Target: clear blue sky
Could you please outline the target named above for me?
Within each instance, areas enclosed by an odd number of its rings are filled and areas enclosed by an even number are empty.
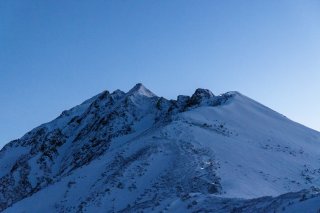
[[[58,116],[62,110],[69,108],[106,89],[111,91],[118,88],[127,91],[137,82],[141,82],[159,96],[174,98],[179,94],[192,94],[197,87],[208,88],[216,94],[228,91],[236,90],[307,126],[320,130],[320,1],[316,0],[233,0],[211,0],[207,1],[185,0],[141,0],[137,1],[125,0],[92,0],[45,1],[1,0],[0,6],[0,146],[12,139],[18,138],[31,129]]]

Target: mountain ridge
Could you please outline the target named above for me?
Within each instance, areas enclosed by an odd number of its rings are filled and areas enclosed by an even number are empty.
[[[62,113],[59,117],[32,130],[22,137],[7,144],[0,152],[0,210],[17,211],[14,207],[17,203],[26,202],[43,191],[50,193],[62,194],[57,200],[51,199],[54,204],[42,207],[47,211],[76,212],[99,210],[99,205],[110,211],[128,211],[157,208],[164,210],[166,205],[172,206],[174,202],[199,193],[200,198],[211,202],[219,197],[228,199],[235,205],[233,198],[254,199],[263,196],[279,196],[286,193],[320,186],[320,159],[316,156],[320,155],[320,133],[293,122],[282,115],[237,92],[230,92],[217,96],[207,89],[197,89],[192,96],[178,96],[176,100],[168,100],[156,95],[139,83],[126,93],[118,89],[113,92],[105,91]],[[83,194],[84,187],[90,194]],[[304,192],[311,195],[314,190]],[[131,195],[124,200],[123,195]],[[269,165],[270,160],[275,165]],[[32,208],[26,204],[25,208]]]

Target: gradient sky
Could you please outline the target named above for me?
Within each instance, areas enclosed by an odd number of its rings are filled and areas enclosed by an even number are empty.
[[[56,117],[63,111],[106,89],[112,91],[118,88],[127,92],[136,82],[141,82],[156,94],[169,98],[174,98],[179,94],[191,95],[196,88],[201,87],[210,89],[216,94],[236,90],[262,103],[296,121],[320,131],[320,0],[233,0],[211,0],[207,1],[185,0],[140,0],[136,1],[126,0],[100,0],[90,1],[86,0],[50,1],[0,0],[0,146],[12,139],[18,138],[31,129]]]

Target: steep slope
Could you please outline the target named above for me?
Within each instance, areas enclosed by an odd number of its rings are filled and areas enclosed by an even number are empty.
[[[117,211],[130,212],[144,209],[149,211],[154,210],[183,211],[182,209],[196,210],[198,205],[191,203],[200,203],[208,209],[220,208],[223,210],[252,208],[256,205],[273,205],[274,201],[296,203],[304,193],[303,203],[313,199],[318,199],[317,189],[295,193],[290,197],[265,198],[256,200],[241,200],[269,196],[275,196],[312,187],[320,187],[320,134],[294,122],[235,91],[215,97],[209,90],[199,89],[191,96],[179,96],[177,100],[168,100],[158,97],[139,83],[126,93],[119,90],[110,93],[106,91],[63,113],[56,119],[34,129],[20,139],[10,142],[0,151],[0,211],[11,212],[52,212]],[[228,203],[228,208],[223,208],[222,203]]]

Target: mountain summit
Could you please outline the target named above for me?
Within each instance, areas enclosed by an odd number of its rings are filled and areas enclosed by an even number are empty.
[[[27,133],[22,138],[9,142],[0,152],[0,211],[7,212],[170,212],[315,212],[319,209],[320,197],[320,133],[294,122],[253,100],[237,92],[233,92],[217,95],[206,89],[198,89],[191,96],[181,95],[175,100],[168,100],[156,95],[139,83],[128,92],[117,90],[113,92],[105,91],[66,111],[52,121],[41,125]]]
[[[137,94],[149,97],[155,97],[157,96],[148,89],[141,83],[139,83],[135,85],[128,93],[129,94]]]

